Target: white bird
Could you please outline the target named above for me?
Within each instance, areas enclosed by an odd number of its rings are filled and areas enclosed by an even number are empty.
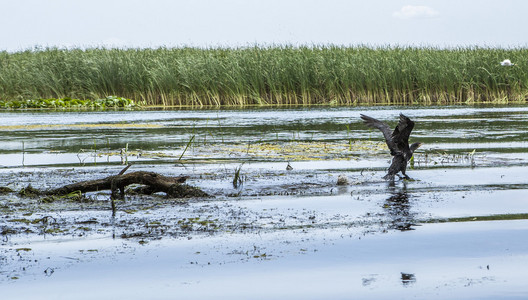
[[[511,66],[515,65],[508,59],[506,59],[501,62],[501,66]]]

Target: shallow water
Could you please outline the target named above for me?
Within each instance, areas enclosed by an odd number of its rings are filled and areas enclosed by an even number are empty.
[[[139,247],[131,243],[107,239],[95,242],[100,252],[86,252],[94,248],[93,241],[81,240],[33,245],[35,252],[52,257],[42,264],[41,270],[48,264],[58,263],[62,266],[47,277],[43,276],[37,280],[26,279],[5,283],[2,290],[6,298],[31,298],[38,294],[43,299],[95,299],[127,298],[172,299],[176,296],[185,299],[269,299],[273,298],[312,299],[350,299],[351,294],[358,298],[385,299],[407,299],[411,296],[421,299],[521,299],[526,296],[525,270],[519,267],[528,263],[528,246],[524,240],[528,225],[526,221],[497,221],[492,222],[445,224],[428,224],[415,231],[356,237],[342,236],[342,231],[281,232],[261,235],[228,235],[206,238],[155,241],[146,246]],[[77,249],[85,249],[81,254]],[[267,257],[259,257],[265,252]]]
[[[91,201],[47,203],[10,194],[0,195],[2,242],[0,248],[0,284],[7,299],[40,297],[44,299],[95,298],[170,299],[176,294],[183,298],[206,299],[288,298],[297,299],[348,299],[352,294],[360,298],[391,299],[425,298],[430,299],[523,299],[528,293],[524,280],[528,272],[519,266],[528,263],[527,223],[528,107],[405,107],[171,111],[59,112],[0,112],[0,185],[17,190],[30,184],[41,189],[117,174],[125,162],[135,162],[131,170],[147,170],[169,175],[190,175],[188,182],[205,190],[216,198],[181,201],[155,197],[131,197],[119,203],[116,217],[109,212],[108,193],[93,193]],[[414,166],[407,171],[414,180],[391,184],[382,180],[390,160],[380,132],[365,127],[359,120],[360,112],[395,125],[400,111],[417,122],[410,140],[424,143],[415,155]],[[235,189],[232,184],[234,169],[242,165],[242,188]],[[349,185],[336,186],[339,174],[347,176]],[[294,170],[285,170],[289,161]]]
[[[360,123],[359,114],[365,113],[384,121],[395,123],[399,112],[409,115],[418,123],[413,133],[413,138],[424,143],[423,151],[449,151],[455,153],[476,149],[494,152],[526,152],[528,132],[527,116],[528,107],[457,107],[404,108],[388,107],[373,108],[269,109],[253,110],[153,111],[80,112],[0,112],[0,136],[2,140],[0,166],[41,165],[53,164],[64,163],[104,163],[107,157],[106,152],[117,151],[128,146],[129,150],[168,152],[176,156],[180,155],[191,138],[195,136],[191,149],[196,150],[185,157],[194,158],[203,156],[204,149],[219,144],[248,144],[296,142],[344,142],[366,140],[380,141],[380,133],[366,128]],[[227,153],[206,154],[210,157],[228,159]],[[44,155],[32,160],[32,155],[44,153],[51,157],[49,162]],[[92,154],[101,154],[100,161],[93,157],[86,158]]]

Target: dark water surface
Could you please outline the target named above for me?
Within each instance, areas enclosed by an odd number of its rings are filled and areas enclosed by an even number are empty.
[[[162,198],[129,198],[118,206],[118,215],[111,217],[107,193],[94,193],[92,202],[78,204],[73,202],[45,203],[37,199],[19,198],[14,192],[0,195],[2,242],[0,249],[0,286],[5,299],[116,299],[172,299],[176,296],[183,299],[349,299],[355,297],[365,299],[524,299],[528,294],[526,283],[528,253],[528,106],[502,107],[445,106],[441,107],[383,107],[222,110],[79,112],[0,112],[0,185],[17,190],[30,184],[42,189],[118,173],[123,163],[135,162],[131,169],[155,171],[167,175],[190,175],[188,183],[200,187],[216,197],[176,202]],[[382,179],[391,160],[380,132],[364,127],[359,118],[360,112],[395,125],[401,111],[417,123],[410,140],[423,142],[407,172],[414,180],[387,182]],[[233,188],[233,173],[241,165],[242,187]],[[347,177],[349,184],[336,186],[338,175]],[[56,220],[45,225],[34,220]],[[53,224],[55,231],[43,235]],[[285,170],[289,162],[293,170]]]

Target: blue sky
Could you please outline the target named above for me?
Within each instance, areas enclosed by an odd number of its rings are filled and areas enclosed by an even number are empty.
[[[202,47],[263,45],[276,44],[306,44],[369,45],[458,46],[523,47],[528,46],[528,1],[522,0],[414,0],[359,0],[187,0],[148,0],[0,0],[0,50],[16,51],[40,46],[75,47],[115,46],[122,47],[197,46]]]

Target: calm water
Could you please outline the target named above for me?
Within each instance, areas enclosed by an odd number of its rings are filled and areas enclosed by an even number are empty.
[[[424,142],[423,151],[443,151],[450,154],[463,153],[476,149],[480,153],[515,155],[523,156],[527,153],[528,121],[528,107],[448,107],[410,107],[290,109],[175,111],[70,112],[0,112],[0,154],[0,166],[21,166],[24,152],[24,165],[79,163],[79,159],[71,154],[117,151],[128,146],[129,150],[154,151],[168,151],[176,156],[182,153],[187,144],[194,135],[192,149],[201,146],[224,144],[251,144],[302,141],[339,142],[368,140],[381,141],[380,133],[368,129],[360,122],[359,114],[363,113],[395,125],[400,111],[417,122],[411,140]],[[230,159],[228,153],[216,153],[213,157]],[[200,157],[207,149],[193,152],[191,157]],[[32,154],[52,154],[48,157],[40,155],[32,160]]]
[[[0,112],[0,184],[17,189],[30,183],[41,189],[81,180],[116,174],[122,168],[123,148],[134,170],[154,170],[162,174],[191,176],[188,182],[216,196],[205,201],[191,201],[183,205],[157,199],[145,209],[132,199],[120,204],[117,216],[112,218],[105,201],[107,194],[99,195],[104,205],[55,207],[41,203],[29,216],[18,198],[12,195],[0,195],[0,208],[7,212],[0,221],[1,228],[8,228],[11,219],[52,217],[65,224],[63,234],[41,235],[39,224],[13,223],[34,233],[4,236],[0,248],[0,284],[3,298],[56,299],[173,299],[175,295],[197,299],[350,299],[351,295],[364,299],[524,299],[528,294],[525,279],[528,273],[523,266],[528,264],[528,222],[525,217],[528,212],[528,106],[508,107],[403,107],[111,112]],[[408,173],[415,180],[390,184],[382,180],[390,160],[380,132],[367,128],[360,122],[359,114],[363,113],[395,125],[401,111],[417,123],[410,140],[423,142]],[[179,230],[182,218],[206,218],[222,224],[222,230],[213,234]],[[165,229],[141,244],[138,239],[119,238],[124,234],[142,232],[149,224],[163,224]],[[242,164],[243,187],[236,189],[232,185],[234,169]],[[336,186],[338,174],[349,178],[349,185]],[[437,223],[452,218],[464,218],[465,222]],[[483,217],[491,217],[492,221],[478,221]],[[288,161],[294,170],[285,171]],[[79,226],[88,228],[80,234]],[[125,207],[135,208],[125,213]]]

